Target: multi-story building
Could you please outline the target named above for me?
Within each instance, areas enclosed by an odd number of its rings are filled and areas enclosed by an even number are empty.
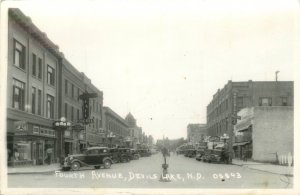
[[[8,165],[39,164],[43,164],[46,150],[51,148],[53,161],[55,161],[57,156],[57,134],[52,125],[54,119],[59,118],[59,72],[63,55],[59,51],[57,46],[47,38],[46,34],[42,32],[31,22],[30,18],[26,17],[19,9],[10,9],[8,17],[8,56],[7,60],[8,64],[7,83],[7,139]]]
[[[44,164],[45,160],[46,152],[52,151],[51,156],[52,162],[57,161],[60,155],[64,150],[64,155],[77,152],[84,147],[103,144],[105,140],[105,136],[103,132],[103,92],[97,89],[85,75],[79,72],[68,62],[55,44],[41,31],[18,9],[9,9],[8,26],[8,53],[7,94],[7,139],[8,165],[39,164]],[[97,94],[97,98],[91,98],[89,104],[90,117],[93,122],[86,125],[82,125],[82,100],[78,97],[84,92]],[[61,131],[53,129],[53,122],[61,119],[63,117],[73,125],[64,131],[64,141],[60,141]]]
[[[125,146],[130,147],[131,145],[130,141],[131,142],[132,141],[127,138],[130,136],[130,131],[129,131],[127,122],[120,116],[110,108],[108,107],[103,107],[104,112],[104,116],[105,130],[107,138],[106,143],[110,146]]]
[[[201,141],[203,141],[207,133],[207,131],[206,124],[188,124],[187,129],[187,140],[193,144],[195,144]]]
[[[128,113],[126,117],[125,116],[125,120],[127,123],[129,128],[130,134],[130,136],[132,140],[132,146],[133,148],[137,148],[142,142],[142,128],[137,126],[136,120],[131,113]]]
[[[230,81],[225,85],[223,89],[219,89],[216,94],[214,94],[212,100],[207,107],[207,132],[209,136],[221,136],[226,133],[229,137],[229,148],[232,149],[233,133],[233,126],[236,122],[237,112],[246,107],[261,106],[293,106],[293,81],[258,81],[254,82],[250,80],[247,82],[234,82]]]
[[[65,155],[74,153],[78,152],[88,145],[91,146],[96,145],[100,145],[104,140],[103,134],[102,117],[103,93],[93,86],[90,79],[86,77],[85,73],[80,72],[75,68],[65,59],[63,59],[62,67],[61,92],[62,105],[60,107],[61,116],[66,118],[66,120],[72,122],[72,127],[69,127],[64,133],[64,149]],[[94,119],[92,124],[85,125],[80,122],[82,119],[82,108],[83,104],[82,99],[78,98],[85,92],[96,93],[98,97],[90,99],[90,110],[90,117]]]

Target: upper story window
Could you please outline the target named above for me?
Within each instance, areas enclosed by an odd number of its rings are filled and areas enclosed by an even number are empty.
[[[259,106],[272,106],[272,98],[268,97],[263,97],[265,98],[260,98],[259,101]]]
[[[64,108],[65,114],[65,118],[68,119],[68,105],[69,104],[65,103],[65,110]]]
[[[47,68],[47,83],[50,85],[54,86],[55,84],[55,69],[48,65]]]
[[[42,115],[42,111],[41,113],[42,109],[42,91],[40,90],[38,90],[38,112],[37,110],[38,114],[37,112],[38,115]]]
[[[71,91],[71,97],[74,99],[75,92],[74,85],[75,84],[72,84]]]
[[[68,80],[65,80],[65,95],[68,95]]]
[[[14,65],[24,70],[25,70],[26,58],[26,50],[25,46],[24,46],[19,42],[16,40],[14,40],[14,52],[13,61]]]
[[[32,87],[32,99],[31,97],[32,103],[32,107],[31,108],[32,114],[35,114],[36,106],[36,88],[34,87]]]
[[[38,78],[41,79],[42,79],[42,59],[40,58],[38,58]]]
[[[287,106],[288,105],[287,98],[288,97],[281,97],[281,105],[283,106]]]
[[[35,76],[36,76],[36,66],[37,58],[36,54],[32,53],[32,75]]]
[[[25,83],[22,82],[15,79],[13,79],[13,99],[12,103],[13,103],[12,107],[21,110],[25,111]]]
[[[49,118],[53,119],[54,117],[54,97],[48,94],[47,95],[47,103],[46,101],[47,108],[46,106],[47,110],[47,118]]]

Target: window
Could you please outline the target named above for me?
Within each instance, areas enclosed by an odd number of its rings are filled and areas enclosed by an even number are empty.
[[[72,83],[71,92],[71,96],[74,100],[74,91],[75,93],[74,85]]]
[[[288,105],[287,102],[287,97],[281,97],[281,105],[283,106],[287,106]]]
[[[65,118],[68,119],[68,105],[69,104],[65,103]]]
[[[80,118],[80,112],[78,108],[77,110],[77,120],[81,119]]]
[[[36,54],[32,53],[32,75],[35,76],[36,76]]]
[[[239,111],[243,108],[244,102],[243,101],[243,97],[237,97],[237,105],[236,103],[237,107],[237,111]]]
[[[19,42],[16,40],[14,40],[14,54],[13,61],[14,65],[24,70],[25,70],[26,54],[25,46],[24,46]]]
[[[55,69],[48,65],[47,68],[47,83],[50,85],[54,86],[55,84]]]
[[[38,115],[41,115],[41,106],[42,98],[42,94],[41,90],[38,90]]]
[[[32,109],[32,114],[35,114],[36,106],[36,88],[34,87],[32,87],[32,107],[31,111]]]
[[[65,95],[68,95],[68,80],[65,80]]]
[[[22,82],[15,79],[13,79],[13,103],[12,107],[21,110],[25,111],[25,83]]]
[[[72,105],[71,110],[71,121],[74,121],[74,107]]]
[[[272,98],[260,98],[259,101],[259,106],[272,106]]]
[[[78,87],[77,89],[77,97],[78,99],[76,100],[79,100],[80,93],[80,89]]]
[[[38,58],[38,78],[41,79],[42,79],[42,59],[40,58]]]
[[[47,94],[47,105],[46,103],[47,107],[47,118],[49,118],[53,119],[54,117],[54,97],[50,95]]]

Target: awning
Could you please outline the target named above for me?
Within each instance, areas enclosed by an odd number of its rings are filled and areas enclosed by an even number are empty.
[[[249,127],[253,124],[252,119],[248,118],[250,119],[239,121],[238,122],[235,126],[235,130],[236,132],[240,132],[243,131],[248,130]]]
[[[233,146],[238,146],[245,145],[250,143],[248,140],[247,142],[243,142],[233,143]]]

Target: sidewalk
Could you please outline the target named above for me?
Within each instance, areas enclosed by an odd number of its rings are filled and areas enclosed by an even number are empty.
[[[59,163],[54,163],[56,164],[46,165],[34,165],[30,166],[12,167],[8,167],[8,174],[40,174],[51,173],[57,170],[59,170],[61,169]]]
[[[289,176],[293,176],[293,167],[291,167],[279,165],[270,164],[266,163],[262,163],[251,161],[244,161],[236,159],[233,159],[232,162],[232,164],[246,167],[250,169],[251,169],[268,172],[271,173],[283,175]]]

